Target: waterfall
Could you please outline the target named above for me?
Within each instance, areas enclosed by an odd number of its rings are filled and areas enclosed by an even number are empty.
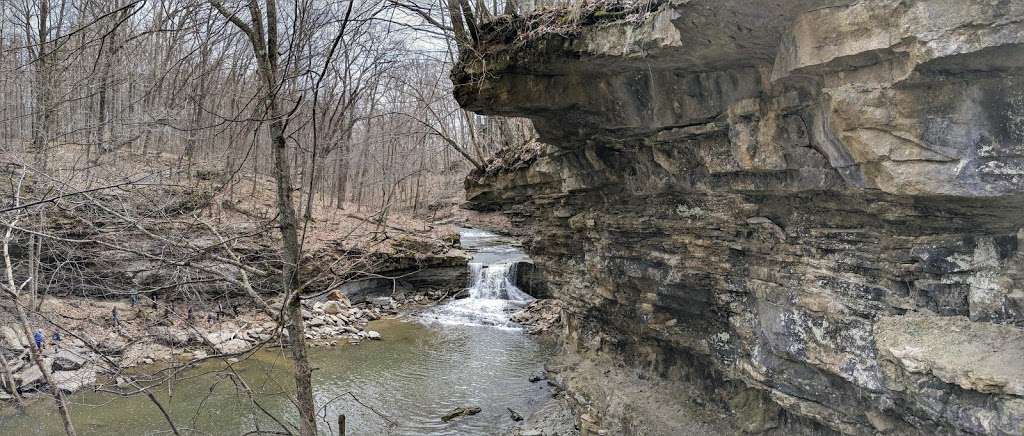
[[[490,299],[507,300],[515,302],[527,302],[534,299],[518,288],[515,283],[516,269],[516,263],[508,262],[486,265],[476,262],[469,263],[470,271],[470,277],[469,298],[480,299]]]
[[[519,328],[508,319],[511,313],[534,299],[516,286],[516,264],[527,258],[519,249],[504,241],[497,235],[476,230],[467,230],[462,233],[463,245],[474,253],[474,260],[468,264],[469,272],[469,281],[467,289],[468,298],[457,299],[428,311],[421,316],[426,320],[447,324],[492,326],[506,328]]]

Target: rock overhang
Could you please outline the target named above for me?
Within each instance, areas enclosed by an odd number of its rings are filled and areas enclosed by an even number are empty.
[[[853,188],[911,195],[995,196],[1024,192],[1024,79],[1021,74],[1024,55],[1024,7],[1018,2],[966,2],[955,5],[939,1],[870,0],[858,2],[775,1],[755,2],[723,1],[669,1],[649,4],[648,9],[624,6],[626,18],[588,23],[571,32],[549,33],[528,29],[529,18],[504,19],[501,37],[464,53],[453,73],[457,98],[464,107],[485,114],[530,117],[545,142],[564,149],[595,142],[611,148],[656,142],[666,132],[719,122],[731,138],[753,134],[752,140],[769,140],[779,115],[801,117],[811,147]],[[777,159],[773,165],[742,170],[798,170],[803,166]],[[742,150],[732,150],[739,161],[747,158]]]
[[[1011,362],[1023,352],[1016,338],[1024,324],[1024,214],[1024,136],[1022,126],[1024,1],[864,0],[856,2],[747,2],[749,15],[776,13],[784,17],[765,28],[778,38],[745,44],[737,26],[735,46],[723,45],[713,61],[693,33],[684,39],[680,23],[731,16],[737,2],[683,1],[662,3],[639,20],[592,23],[576,33],[542,36],[536,46],[499,46],[503,61],[476,63],[493,68],[473,81],[460,82],[456,97],[468,108],[483,113],[531,117],[547,146],[519,153],[467,180],[467,196],[474,207],[503,210],[534,235],[530,254],[564,305],[570,341],[584,350],[615,351],[632,365],[672,370],[708,381],[724,396],[733,381],[758,391],[787,411],[844,433],[952,434],[961,433],[1020,434],[1024,418],[1019,374]],[[973,369],[963,355],[944,351],[963,345],[988,356],[983,371]],[[646,45],[618,26],[659,28],[663,36]]]

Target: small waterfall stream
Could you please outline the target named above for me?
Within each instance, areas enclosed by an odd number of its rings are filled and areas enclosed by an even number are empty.
[[[470,280],[467,298],[458,299],[423,313],[423,319],[429,322],[457,325],[488,326],[511,329],[518,329],[517,325],[509,320],[509,314],[535,299],[516,287],[516,263],[528,259],[526,255],[509,241],[496,234],[473,229],[465,229],[460,232],[463,247],[474,255],[469,265],[470,271]]]
[[[528,302],[534,299],[519,289],[515,283],[516,263],[506,262],[487,265],[477,262],[471,262],[469,266],[471,275],[471,281],[469,291],[470,299],[487,299],[508,300],[512,302]]]
[[[510,313],[534,299],[515,286],[515,264],[528,258],[512,242],[494,234],[473,230],[463,230],[462,243],[473,255],[466,298],[458,299],[416,315],[417,321],[380,320],[371,325],[383,335],[383,341],[366,341],[360,345],[309,349],[310,360],[318,369],[313,375],[320,411],[327,416],[346,415],[350,434],[418,436],[423,435],[479,435],[500,434],[513,423],[508,408],[527,416],[552,396],[548,387],[528,382],[529,376],[537,373],[554,350],[549,345],[521,332],[509,319]],[[276,423],[252,410],[250,399],[245,398],[229,383],[221,383],[222,362],[209,359],[175,382],[172,389],[154,389],[176,422],[187,422],[200,434],[244,434],[257,428],[275,428]],[[137,396],[123,397],[100,391],[83,390],[72,395],[74,423],[80,435],[141,434],[167,434],[166,418],[151,403]],[[281,395],[279,381],[291,378],[290,365],[280,349],[263,349],[253,356],[231,365],[231,371],[244,377],[253,388],[255,397],[273,414],[290,419],[295,409],[286,395]],[[0,409],[0,434],[43,436],[64,434],[51,402],[40,401],[30,405],[26,413]],[[456,407],[475,404],[483,409],[479,414],[445,423],[439,418]]]

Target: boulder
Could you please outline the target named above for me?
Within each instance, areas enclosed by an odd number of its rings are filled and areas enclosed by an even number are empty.
[[[79,369],[74,371],[63,371],[52,374],[51,379],[55,386],[65,392],[71,393],[79,390],[85,387],[95,384],[97,380],[97,373],[93,367]]]
[[[13,373],[17,372],[28,366],[32,364],[32,363],[22,359],[27,353],[23,351],[21,355],[12,357],[13,359],[7,355],[0,354],[0,356],[4,357],[8,359],[8,369]]]
[[[5,348],[14,349],[22,349],[27,347],[28,345],[25,338],[17,332],[21,329],[17,329],[8,325],[0,327],[0,339],[2,339],[2,344]]]
[[[119,355],[123,353],[127,343],[126,341],[115,334],[113,334],[99,341],[94,345],[97,351],[105,355]]]
[[[88,360],[84,353],[76,351],[66,350],[62,350],[53,356],[51,365],[52,371],[72,371],[81,369]]]
[[[335,290],[330,292],[327,296],[328,301],[332,301],[337,302],[341,304],[346,307],[352,306],[349,298],[344,294],[339,291]]]
[[[282,311],[283,309],[283,302],[275,300],[268,302],[268,306],[271,310],[273,312],[278,313]]]
[[[257,329],[252,329],[246,332],[246,336],[252,341],[257,342],[269,340],[272,336],[268,333],[266,333],[261,330]]]
[[[142,361],[145,364],[149,364],[155,361],[164,361],[172,359],[172,354],[171,349],[161,346],[155,346],[153,347],[149,347]]]
[[[191,341],[190,335],[185,331],[171,327],[161,326],[154,326],[148,332],[153,336],[155,341],[161,344],[172,347],[180,347],[188,345]]]
[[[458,407],[441,417],[442,422],[448,422],[454,419],[465,416],[469,416],[474,415],[480,413],[482,409],[480,407],[472,406],[466,406],[462,407]]]
[[[366,337],[370,339],[376,340],[380,340],[382,337],[380,333],[376,331],[371,330],[367,332],[366,333]]]
[[[312,327],[317,327],[322,326],[326,324],[326,320],[322,317],[321,316],[317,316],[308,320],[306,323],[307,326]]]
[[[235,338],[235,333],[230,331],[220,331],[216,332],[210,333],[205,337],[215,346],[223,343]]]
[[[328,314],[335,315],[341,313],[347,309],[347,306],[338,301],[332,301],[324,302],[321,308],[324,312]]]
[[[27,390],[35,386],[43,381],[43,375],[37,365],[31,365],[12,375],[19,390]]]
[[[514,421],[518,422],[523,420],[524,418],[518,413],[514,410],[510,408],[507,408],[510,414],[510,418]]]
[[[226,354],[232,354],[244,352],[250,348],[249,343],[241,339],[231,339],[216,345],[215,347],[219,353]]]
[[[381,309],[389,309],[395,307],[395,302],[393,298],[389,297],[377,297],[371,299],[370,302],[372,306]]]

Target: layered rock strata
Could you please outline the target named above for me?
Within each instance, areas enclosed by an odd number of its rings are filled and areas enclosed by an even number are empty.
[[[583,352],[617,356],[662,378],[701,385],[716,401],[749,419],[739,427],[752,433],[787,427],[855,434],[1024,434],[1024,161],[1024,2],[1012,0],[757,0],[676,0],[639,6],[596,4],[547,23],[578,19],[579,27],[546,32],[536,17],[501,18],[484,27],[476,50],[466,50],[452,74],[461,105],[481,114],[527,116],[534,121],[544,147],[531,149],[467,179],[468,203],[476,209],[505,211],[530,237],[527,247],[551,293],[563,302],[570,343]],[[626,426],[607,425],[621,431],[642,428],[642,415]]]

